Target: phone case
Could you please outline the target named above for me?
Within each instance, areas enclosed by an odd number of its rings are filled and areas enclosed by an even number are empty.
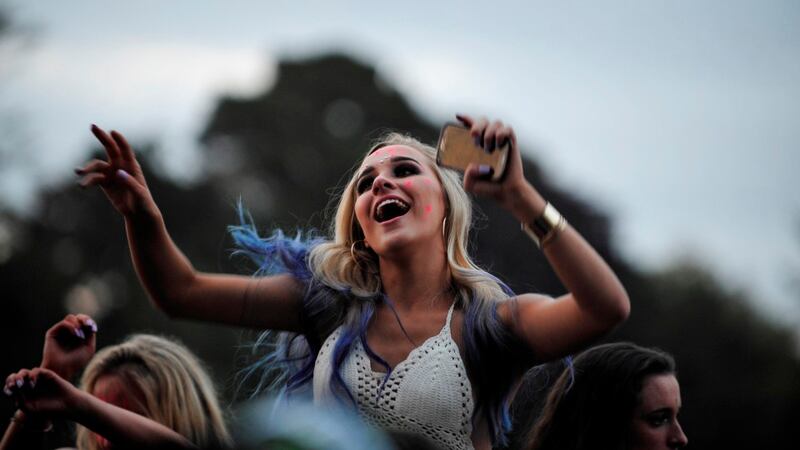
[[[443,126],[439,139],[437,153],[437,165],[464,171],[472,163],[489,165],[493,170],[491,179],[495,181],[500,180],[504,174],[510,147],[509,143],[490,152],[486,152],[483,148],[476,145],[468,129],[456,123],[448,123]]]

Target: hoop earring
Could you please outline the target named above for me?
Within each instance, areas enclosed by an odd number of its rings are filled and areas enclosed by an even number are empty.
[[[443,238],[446,242],[446,229],[447,217],[445,216],[442,223],[442,232]]]
[[[368,248],[366,243],[363,239],[358,241],[354,241],[351,246],[350,249],[351,256],[354,262],[363,270],[369,273],[375,273],[374,269],[373,269],[368,265],[366,266],[361,263],[363,258],[356,255],[355,248],[358,242],[364,242],[365,248]]]
[[[354,261],[358,262],[358,259],[355,254],[355,248],[356,244],[360,241],[354,241],[351,246],[350,249],[351,256]],[[362,241],[364,240],[359,240]]]

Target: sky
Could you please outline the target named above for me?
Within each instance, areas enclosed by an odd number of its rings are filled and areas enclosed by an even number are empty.
[[[497,117],[515,126],[522,151],[534,157],[553,181],[615,218],[615,241],[628,260],[652,270],[689,258],[707,266],[732,290],[745,290],[764,314],[800,328],[800,187],[794,172],[800,167],[800,7],[797,1],[495,1],[491,5],[459,1],[385,3],[374,1],[237,1],[215,2],[140,0],[136,2],[0,0],[15,21],[14,37],[0,44],[0,112],[7,149],[0,172],[0,204],[26,212],[35,208],[35,187],[68,180],[92,143],[89,123],[121,130],[133,140],[156,140],[166,172],[186,181],[198,175],[197,137],[220,95],[250,96],[271,86],[277,61],[339,50],[376,67],[382,78],[395,85],[419,113],[436,125],[451,119],[456,111]]]

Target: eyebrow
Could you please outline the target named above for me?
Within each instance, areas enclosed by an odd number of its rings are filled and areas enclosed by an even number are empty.
[[[410,157],[402,156],[395,156],[390,158],[390,162],[394,163],[402,161],[411,161],[419,165],[420,163],[416,160]],[[360,180],[364,176],[369,173],[374,171],[376,169],[372,166],[367,166],[358,176],[357,180]]]
[[[644,415],[647,416],[655,414],[661,414],[666,413],[671,414],[674,410],[670,407],[663,407],[647,412],[645,412]]]

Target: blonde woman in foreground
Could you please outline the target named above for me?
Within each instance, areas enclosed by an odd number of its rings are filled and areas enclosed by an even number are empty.
[[[364,155],[342,193],[328,237],[285,237],[279,230],[262,239],[242,213],[242,224],[231,231],[241,251],[259,264],[258,277],[198,273],[172,241],[131,147],[122,135],[92,126],[92,131],[105,148],[107,159],[91,161],[78,171],[83,186],[99,186],[123,218],[134,266],[153,303],[170,316],[282,332],[278,335],[279,349],[263,358],[258,367],[283,369],[286,393],[308,392],[317,404],[342,403],[355,407],[366,421],[392,431],[422,434],[444,448],[484,450],[503,442],[510,425],[508,409],[514,387],[531,365],[569,355],[604,335],[628,316],[630,304],[625,290],[603,259],[525,179],[513,129],[502,123],[457,116],[484,150],[511,144],[505,177],[491,182],[489,166],[469,166],[462,181],[458,173],[435,164],[435,149],[405,135],[387,134]],[[537,293],[513,294],[500,280],[474,264],[467,251],[473,210],[468,193],[492,197],[530,231],[568,292],[555,299]],[[519,252],[536,252],[534,244]]]
[[[213,384],[195,356],[181,344],[162,337],[143,334],[133,335],[120,344],[108,347],[94,355],[96,324],[86,315],[70,315],[47,332],[42,366],[31,370],[22,370],[6,378],[5,393],[16,400],[19,408],[7,430],[0,449],[27,449],[41,445],[42,432],[47,431],[53,418],[78,422],[76,447],[81,450],[97,450],[115,448],[158,448],[171,449],[228,447],[231,443]],[[88,361],[78,390],[69,381]]]

